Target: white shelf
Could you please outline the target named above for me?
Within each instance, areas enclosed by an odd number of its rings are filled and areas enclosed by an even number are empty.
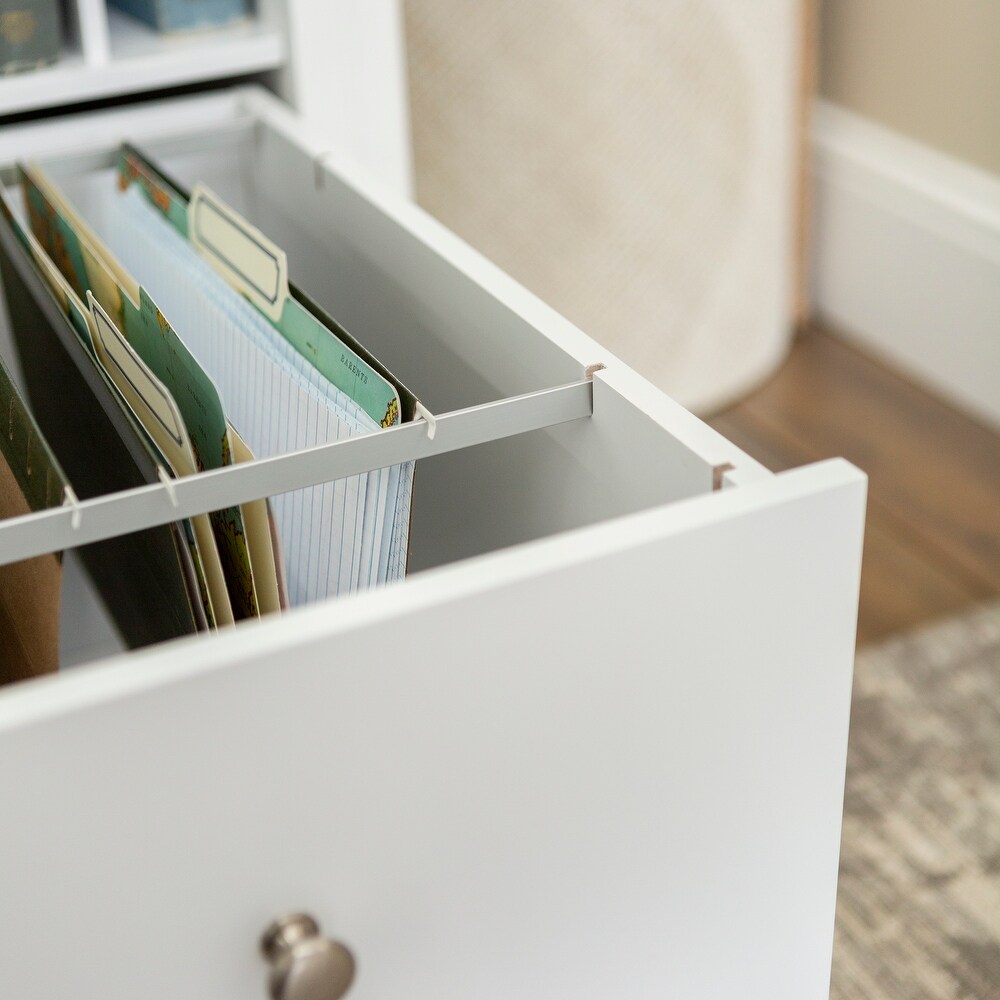
[[[220,79],[277,68],[285,62],[285,44],[282,33],[272,25],[255,20],[220,29],[161,36],[139,22],[112,9],[106,15],[110,41],[107,60],[102,52],[88,59],[78,51],[68,51],[61,61],[35,71],[0,78],[0,116],[192,83]]]

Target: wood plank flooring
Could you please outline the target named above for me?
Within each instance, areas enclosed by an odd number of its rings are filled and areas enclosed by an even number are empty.
[[[858,639],[861,644],[964,608],[1000,593],[1000,436],[828,332],[814,327],[799,336],[785,365],[771,381],[747,399],[709,420],[720,432],[775,472],[826,457],[844,456],[870,475]]]

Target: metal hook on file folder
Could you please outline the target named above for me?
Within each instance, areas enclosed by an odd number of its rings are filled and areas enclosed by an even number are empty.
[[[170,501],[173,507],[177,508],[179,504],[176,492],[174,480],[164,468],[165,467],[157,465],[157,475],[159,480],[163,485]]]
[[[82,508],[79,500],[71,486],[67,485],[64,486],[64,506],[70,507],[72,511],[70,524],[73,531],[79,530],[82,520]]]
[[[415,407],[415,412],[417,416],[425,421],[427,425],[427,436],[428,440],[433,440],[435,436],[437,427],[437,418],[420,402],[416,400]]]

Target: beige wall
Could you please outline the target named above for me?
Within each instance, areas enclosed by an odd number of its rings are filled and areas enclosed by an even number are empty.
[[[821,47],[820,88],[824,96],[906,135],[1000,175],[1000,0],[821,0]]]

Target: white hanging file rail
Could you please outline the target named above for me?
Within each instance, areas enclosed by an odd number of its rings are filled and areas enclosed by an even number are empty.
[[[0,565],[107,539],[246,502],[544,428],[588,416],[593,414],[593,383],[585,380],[421,419],[392,428],[311,448],[80,501],[71,495],[66,505],[0,521]]]

